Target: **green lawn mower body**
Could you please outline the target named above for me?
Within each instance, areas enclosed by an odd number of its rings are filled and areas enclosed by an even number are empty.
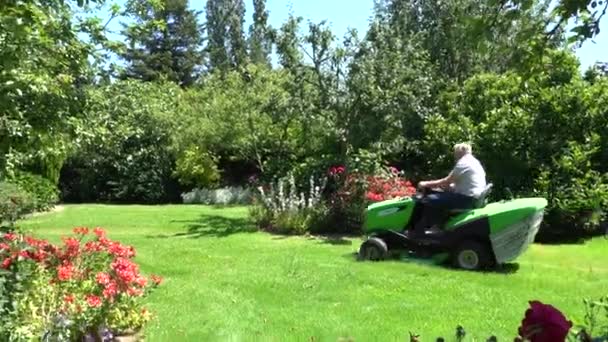
[[[406,232],[415,225],[411,220],[414,208],[421,195],[375,203],[368,206],[365,214],[364,231],[368,237],[360,247],[359,258],[369,260],[382,260],[394,254],[402,255],[404,252],[424,257],[438,257],[451,260],[456,267],[467,269],[478,269],[491,267],[513,261],[527,250],[528,246],[533,242],[542,221],[547,201],[543,198],[525,198],[486,203],[485,198],[491,187],[491,183],[475,208],[467,210],[456,210],[449,212],[449,217],[443,226],[438,229],[425,231],[421,236],[414,236]]]

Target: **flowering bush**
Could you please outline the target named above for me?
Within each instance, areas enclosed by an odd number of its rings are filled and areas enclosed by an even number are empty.
[[[327,215],[325,206],[322,200],[322,192],[326,184],[326,179],[322,179],[320,182],[315,180],[312,176],[309,179],[308,189],[302,189],[297,187],[293,175],[279,180],[274,184],[272,183],[265,187],[259,185],[255,201],[255,205],[251,212],[251,215],[258,226],[265,230],[282,233],[292,233],[301,234],[308,231]]]
[[[141,275],[137,264],[132,261],[135,256],[134,248],[108,239],[103,229],[97,228],[91,232],[86,228],[75,228],[73,236],[64,238],[62,245],[56,246],[46,241],[19,234],[7,233],[0,238],[0,291],[3,295],[2,308],[2,326],[0,336],[3,340],[22,339],[28,340],[39,339],[43,336],[57,338],[80,339],[87,334],[96,334],[100,327],[106,327],[114,333],[140,330],[150,318],[150,313],[141,305],[141,299],[162,282],[160,277],[154,276],[149,279]]]
[[[356,232],[360,229],[365,208],[369,203],[382,201],[396,198],[412,196],[416,191],[411,182],[405,179],[402,172],[393,167],[385,168],[381,168],[375,175],[365,175],[357,173],[347,173],[343,166],[332,167],[328,172],[330,177],[333,180],[335,191],[329,199],[330,208],[335,226],[342,227],[341,232]]]

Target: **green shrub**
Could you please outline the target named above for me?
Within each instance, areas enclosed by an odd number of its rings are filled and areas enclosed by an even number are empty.
[[[49,180],[39,175],[26,172],[15,172],[14,176],[11,180],[11,182],[18,185],[22,189],[30,193],[34,201],[35,209],[38,211],[45,211],[50,209],[59,201],[59,192],[56,186]]]
[[[18,185],[6,182],[0,182],[0,224],[7,223],[12,226],[19,219],[35,210],[35,199],[30,194],[19,187]]]
[[[174,174],[178,177],[181,184],[189,186],[202,187],[208,187],[216,185],[220,178],[220,173],[217,166],[217,158],[212,155],[207,151],[202,150],[199,146],[191,146],[180,155],[176,162]]]

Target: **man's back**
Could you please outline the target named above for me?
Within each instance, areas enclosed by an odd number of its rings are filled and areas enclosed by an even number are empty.
[[[454,184],[454,192],[468,196],[475,197],[479,197],[486,188],[486,176],[484,168],[479,161],[471,154],[467,154],[458,160],[453,170],[453,175],[455,179]]]

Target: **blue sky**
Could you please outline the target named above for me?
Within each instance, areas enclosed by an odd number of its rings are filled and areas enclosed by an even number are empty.
[[[269,20],[272,27],[279,27],[288,16],[290,12],[307,20],[317,21],[327,20],[336,36],[341,39],[349,28],[356,28],[361,36],[367,29],[369,19],[372,13],[373,5],[373,0],[267,0],[267,7],[270,13]],[[581,48],[577,49],[576,53],[580,60],[583,70],[598,60],[608,61],[608,18],[604,18],[600,28],[602,33],[592,41],[586,41]],[[246,0],[246,24],[248,29],[251,20],[251,16],[253,12],[253,0]],[[206,0],[190,0],[191,7],[203,11]]]

